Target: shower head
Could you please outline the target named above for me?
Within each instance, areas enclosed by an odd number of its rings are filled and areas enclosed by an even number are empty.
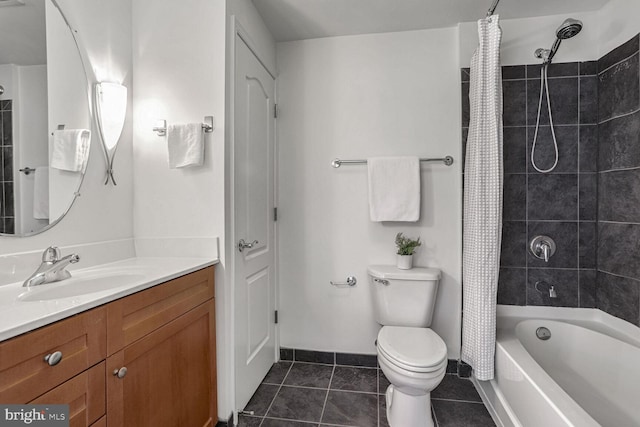
[[[571,38],[575,36],[582,30],[583,24],[581,21],[571,18],[567,18],[560,26],[556,31],[557,39],[563,40]]]
[[[583,28],[583,23],[580,21],[572,18],[568,18],[560,25],[556,31],[556,35],[557,37],[552,46],[551,49],[537,49],[535,53],[535,57],[543,59],[543,64],[546,65],[550,64],[558,49],[562,41],[576,36]]]

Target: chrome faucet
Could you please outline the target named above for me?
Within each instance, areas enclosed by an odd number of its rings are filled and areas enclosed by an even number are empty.
[[[541,290],[538,286],[542,286],[547,288],[546,294],[547,292],[550,298],[557,298],[557,293],[554,285],[551,285],[544,281],[537,281],[534,286],[536,290],[537,291],[542,294],[545,294],[545,291]]]
[[[532,239],[529,247],[532,254],[536,257],[545,261],[547,264],[552,255],[553,256],[556,250],[556,245],[554,241],[551,237],[545,236],[537,236]]]
[[[70,272],[65,269],[69,264],[76,263],[81,259],[77,254],[73,254],[60,258],[61,255],[60,248],[52,246],[44,250],[42,257],[42,263],[34,273],[23,283],[23,287],[30,287],[63,280],[70,278],[71,276]]]

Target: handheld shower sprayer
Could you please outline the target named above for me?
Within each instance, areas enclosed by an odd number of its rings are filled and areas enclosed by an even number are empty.
[[[559,156],[558,153],[558,146],[554,128],[548,84],[547,70],[558,50],[563,40],[571,38],[577,35],[583,29],[583,22],[572,18],[568,18],[556,29],[556,39],[550,49],[539,48],[533,53],[536,57],[543,60],[541,71],[541,83],[536,126],[535,130],[531,155],[531,162],[534,169],[541,173],[547,173],[553,171],[557,165]],[[547,104],[550,127],[554,145],[555,155],[555,160],[552,166],[547,169],[542,169],[537,166],[535,159],[535,152],[538,135],[542,105],[545,89],[547,94]]]

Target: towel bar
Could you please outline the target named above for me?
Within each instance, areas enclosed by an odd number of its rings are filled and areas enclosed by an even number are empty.
[[[202,128],[205,133],[210,133],[214,131],[215,127],[214,116],[204,116],[204,123],[202,123]],[[157,132],[158,136],[165,136],[167,131],[167,120],[159,120],[156,127],[153,127],[153,132]]]
[[[34,168],[27,167],[19,169],[19,172],[21,172],[25,174],[25,175],[29,175],[37,170]]]
[[[338,168],[344,164],[345,165],[363,164],[367,164],[367,160],[348,160],[334,159],[331,164],[334,168]],[[442,162],[447,166],[451,166],[454,162],[453,156],[447,156],[443,158],[419,158],[420,162]]]
[[[59,124],[57,127],[57,129],[58,131],[66,129],[65,128],[65,124]],[[53,137],[54,133],[54,132],[52,132],[51,134]]]

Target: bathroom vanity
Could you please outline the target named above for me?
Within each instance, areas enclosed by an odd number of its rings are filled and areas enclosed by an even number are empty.
[[[116,299],[31,331],[0,342],[0,403],[70,404],[70,426],[214,426],[217,420],[215,322],[214,293],[214,266],[210,265],[160,284],[146,283],[137,286],[152,286],[123,297],[118,295],[126,291],[116,289]],[[56,305],[56,300],[29,304]],[[110,298],[100,294],[99,303]]]

